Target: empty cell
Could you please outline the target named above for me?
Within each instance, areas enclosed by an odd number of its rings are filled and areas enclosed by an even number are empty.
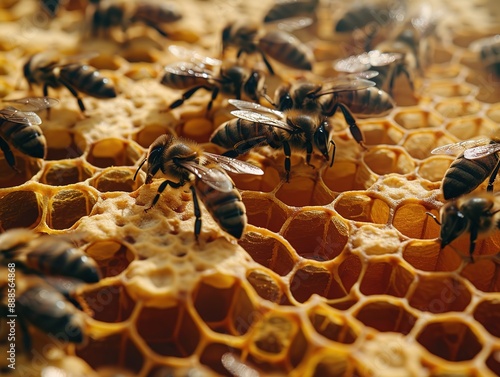
[[[392,122],[383,120],[379,120],[375,121],[364,121],[360,124],[363,134],[365,140],[365,144],[370,146],[374,146],[382,144],[389,145],[395,145],[399,143],[402,139],[404,135],[404,130],[403,130]]]
[[[335,377],[352,376],[357,376],[361,374],[354,369],[353,363],[348,363],[348,355],[340,354],[336,349],[332,353],[321,358],[314,367],[312,376],[315,377],[331,376]]]
[[[462,97],[470,95],[475,89],[474,87],[466,83],[460,83],[453,81],[440,81],[436,82],[431,82],[427,88],[426,87],[426,92],[432,96],[436,96],[449,98],[454,97]]]
[[[250,350],[254,350],[259,353],[270,354],[275,358],[288,356],[289,349],[300,331],[299,325],[300,325],[299,319],[293,315],[285,315],[281,313],[271,313],[263,317],[255,324],[253,336],[251,342]],[[302,350],[302,355],[304,354],[304,350]]]
[[[163,126],[159,125],[149,125],[144,127],[133,136],[133,140],[137,142],[141,147],[148,149],[151,144],[161,135],[170,134],[169,130]]]
[[[292,248],[283,242],[282,238],[267,231],[261,233],[256,231],[247,231],[239,241],[239,245],[243,247],[252,258],[255,261],[265,267],[270,269],[279,275],[284,276],[288,274],[292,269],[296,262],[296,254]]]
[[[456,141],[452,139],[445,134],[439,131],[428,130],[426,131],[414,131],[409,133],[406,139],[403,144],[403,146],[409,154],[413,158],[422,160],[431,156],[431,151],[437,147],[442,145],[454,143]]]
[[[245,205],[248,222],[253,225],[259,227],[278,233],[288,216],[288,212],[285,206],[281,205],[278,201],[274,200],[272,196],[262,195],[249,195],[243,195],[243,201]]]
[[[397,208],[394,214],[393,221],[393,226],[404,235],[410,238],[421,239],[430,239],[439,237],[440,227],[430,216],[426,214],[429,210],[417,201],[408,201]]]
[[[444,321],[433,321],[426,324],[417,336],[417,341],[431,353],[446,360],[457,362],[471,360],[481,351],[482,345],[477,335],[469,326],[469,324],[457,319],[449,318]]]
[[[134,253],[124,245],[122,243],[112,240],[104,240],[100,241],[97,241],[89,245],[84,251],[97,262],[102,273],[103,277],[110,277],[118,275],[127,269],[129,265],[135,258]]]
[[[60,161],[48,162],[45,166],[39,182],[54,186],[62,186],[82,182],[91,177],[94,171],[94,170],[91,166],[80,160],[73,160]]]
[[[319,308],[315,308],[309,312],[309,320],[317,332],[326,338],[332,341],[345,344],[353,344],[357,337],[357,332],[349,322],[344,315],[341,315],[337,312],[333,310],[323,310]]]
[[[309,265],[305,265],[296,270],[290,281],[290,290],[293,296],[297,301],[302,303],[305,302],[314,294],[325,297],[330,287],[330,282],[332,277],[329,271],[324,267]]]
[[[477,321],[492,335],[500,339],[500,300],[494,297],[485,297],[478,303],[473,312],[473,315],[476,321]]]
[[[247,273],[247,279],[250,284],[254,289],[259,296],[264,299],[273,302],[278,303],[282,300],[283,292],[284,287],[282,287],[283,283],[282,283],[277,280],[270,274],[263,270],[252,270]]]
[[[472,263],[467,264],[461,272],[461,275],[473,284],[475,288],[485,292],[500,292],[500,266],[497,261],[489,259],[480,259]]]
[[[44,130],[44,134],[47,140],[47,153],[46,160],[52,160],[73,159],[81,156],[85,149],[85,144],[79,143],[75,140],[75,135],[66,129],[50,129]]]
[[[231,355],[239,359],[239,355],[241,354],[241,351],[233,346],[228,345],[223,343],[208,343],[203,349],[199,355],[199,360],[201,364],[205,365],[210,368],[212,373],[214,371],[219,375],[226,376],[230,376],[228,370],[222,362],[226,356],[223,355]],[[194,372],[193,376],[199,375],[200,377],[205,375],[204,373],[200,374]],[[191,376],[191,373],[189,373],[185,376]],[[167,375],[166,377],[171,375]]]
[[[0,226],[3,231],[14,228],[33,228],[40,222],[42,213],[41,203],[39,203],[38,195],[35,192],[26,190],[18,190],[7,193],[0,193]]]
[[[385,294],[397,297],[405,297],[410,286],[414,279],[413,273],[395,261],[389,262],[370,262],[366,268],[365,272],[361,280],[360,287],[360,291],[365,295],[372,295]]]
[[[114,285],[101,286],[91,289],[86,289],[82,294],[77,297],[78,302],[83,301],[82,307],[88,307],[92,313],[92,317],[97,320],[108,323],[114,323],[126,321],[130,316],[135,306],[135,303],[129,295],[122,285],[112,284]]]
[[[90,182],[91,185],[101,192],[114,192],[118,191],[127,192],[132,192],[139,188],[143,183],[142,179],[140,175],[134,181],[135,170],[130,168],[111,167],[113,168],[106,168],[95,176]]]
[[[195,322],[189,313],[184,303],[178,301],[177,305],[163,308],[147,307],[143,307],[138,317],[136,325],[137,332],[140,336],[154,352],[164,356],[185,357],[192,355],[198,345],[201,335],[199,330]]]
[[[441,182],[444,176],[450,165],[453,161],[455,157],[449,156],[439,155],[435,155],[437,156],[432,156],[422,161],[417,169],[417,174],[422,178],[428,180],[432,182]]]
[[[20,154],[14,151],[17,171],[14,170],[6,161],[2,152],[0,152],[0,189],[13,187],[21,185],[28,181],[39,172],[42,166],[42,160],[32,158]]]
[[[409,333],[413,327],[417,319],[414,315],[406,310],[403,305],[392,300],[390,301],[382,299],[366,303],[354,314],[355,318],[362,322],[362,323],[379,331],[384,332],[397,332],[405,335]]]
[[[435,274],[433,275],[423,275],[418,277],[416,285],[410,294],[408,298],[410,306],[422,311],[434,313],[442,313],[454,311],[460,312],[464,311],[471,301],[471,293],[464,283],[462,279],[458,279],[442,274]]]
[[[427,68],[425,74],[426,77],[432,79],[451,79],[456,77],[462,72],[462,67],[458,64],[435,64]]]
[[[492,105],[486,112],[487,117],[493,121],[497,123],[500,123],[500,105],[496,104],[497,105]]]
[[[475,101],[471,101],[459,99],[448,99],[442,101],[436,105],[436,109],[440,114],[446,118],[457,118],[475,114],[479,112],[482,106],[480,102]]]
[[[456,252],[450,248],[441,249],[439,241],[429,240],[411,240],[404,246],[403,253],[403,258],[416,269],[424,271],[454,271],[458,269],[461,264],[462,260]]]
[[[103,338],[95,339],[89,336],[89,342],[82,346],[75,349],[75,354],[89,364],[92,368],[96,369],[106,367],[115,367],[123,365],[123,345],[125,341],[125,334],[114,334]],[[139,357],[137,361],[143,362],[143,357]]]
[[[50,199],[49,210],[47,221],[47,225],[53,229],[66,229],[70,228],[80,219],[85,216],[89,215],[93,207],[96,202],[96,198],[87,190],[83,191],[78,189],[64,189],[59,191]]]
[[[335,192],[340,192],[349,191],[357,189],[355,182],[358,166],[357,162],[336,160],[331,168],[323,170],[322,178],[325,185],[331,190]]]
[[[110,138],[108,139],[104,139],[96,142],[91,145],[87,159],[88,162],[96,167],[105,168],[113,166],[131,166],[141,159],[143,154],[142,150],[135,142],[131,142],[123,139]]]
[[[370,222],[380,224],[385,224],[389,221],[390,209],[389,205],[383,200],[369,196],[362,192],[347,192],[339,195],[335,201],[334,206],[335,210],[345,219],[349,220],[365,222]]]
[[[415,164],[411,156],[406,153],[401,147],[389,147],[381,146],[370,148],[363,156],[363,160],[370,170],[379,175],[383,175],[392,173],[403,174],[409,174],[413,172],[415,168]]]
[[[331,194],[324,186],[319,183],[319,181],[308,177],[298,176],[292,176],[289,183],[281,185],[281,186],[275,194],[277,198],[287,205],[300,207],[318,205],[325,205],[331,202],[333,198]]]
[[[461,140],[466,140],[476,138],[480,135],[486,137],[493,135],[497,132],[498,125],[491,121],[485,118],[479,117],[468,117],[466,118],[461,118],[455,119],[451,121],[447,124],[446,128],[450,133],[456,137]]]
[[[437,114],[433,112],[429,111],[424,111],[418,108],[416,109],[406,109],[399,112],[394,116],[394,120],[402,127],[409,130],[432,127],[440,127],[443,123],[443,119]]]
[[[339,255],[346,245],[349,231],[346,223],[342,218],[331,213],[331,211],[310,209],[309,210],[299,211],[291,219],[287,226],[282,232],[284,237],[292,246],[299,255],[305,258],[324,261],[333,259]]]
[[[493,348],[493,349],[486,360],[485,365],[496,375],[500,375],[500,348],[499,350],[497,346],[496,348]]]

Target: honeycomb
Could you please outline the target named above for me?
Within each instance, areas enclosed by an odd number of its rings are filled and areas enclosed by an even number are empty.
[[[470,43],[500,32],[500,6],[493,0],[434,2],[440,19],[432,45],[432,62],[416,80],[413,94],[403,79],[396,81],[394,97],[398,106],[386,116],[358,119],[368,149],[363,150],[352,138],[340,114],[333,117],[337,156],[331,169],[313,155],[313,170],[298,153],[293,155],[290,182],[283,181],[283,152],[261,147],[242,157],[264,169],[264,176],[232,176],[241,192],[250,224],[238,242],[224,233],[202,207],[203,228],[197,243],[193,235],[194,215],[189,189],[166,189],[155,208],[146,213],[161,180],[145,185],[145,173],[133,177],[151,142],[164,133],[194,140],[215,154],[223,151],[207,141],[216,126],[232,118],[226,96],[219,96],[207,115],[208,93],[201,91],[171,112],[167,108],[182,92],[160,85],[162,66],[179,59],[166,50],[170,44],[187,47],[213,57],[219,56],[221,23],[247,15],[260,21],[272,2],[216,1],[193,0],[177,2],[184,18],[167,26],[168,38],[143,25],[134,25],[124,34],[115,29],[109,38],[89,38],[81,31],[89,13],[84,0],[64,0],[55,19],[40,11],[38,1],[3,1],[0,8],[0,97],[9,99],[41,94],[41,87],[29,88],[22,76],[22,65],[31,54],[55,48],[67,56],[97,51],[89,62],[113,81],[120,95],[106,100],[83,96],[87,111],[82,116],[75,100],[66,89],[48,91],[61,102],[49,113],[39,112],[49,149],[45,160],[33,159],[14,151],[20,174],[12,170],[0,155],[0,231],[23,227],[40,233],[69,235],[99,264],[104,278],[98,283],[85,285],[75,293],[84,310],[86,342],[76,345],[32,327],[33,353],[18,347],[16,371],[9,370],[3,357],[0,363],[2,372],[14,376],[246,376],[267,375],[316,376],[500,376],[500,313],[499,232],[478,241],[473,264],[468,259],[468,234],[440,250],[439,227],[425,212],[437,215],[444,201],[439,186],[454,157],[429,153],[437,146],[496,133],[500,119],[500,79],[483,65]],[[276,63],[278,75],[268,78],[270,91],[281,80],[332,75],[332,61],[349,55],[352,35],[333,35],[333,25],[349,3],[321,1],[314,24],[295,33],[313,49],[316,60],[311,76]],[[1,330],[0,354],[6,354],[5,330]]]

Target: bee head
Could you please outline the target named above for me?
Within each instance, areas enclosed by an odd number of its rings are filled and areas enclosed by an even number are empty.
[[[441,213],[441,233],[440,231],[441,248],[443,248],[457,238],[467,230],[469,225],[469,220],[463,213],[460,209],[455,201],[451,201],[443,206]]]
[[[330,136],[328,130],[329,124],[325,119],[321,124],[316,130],[314,134],[314,144],[325,158],[328,162],[329,158],[329,152]],[[333,162],[333,155],[332,154],[332,164]]]

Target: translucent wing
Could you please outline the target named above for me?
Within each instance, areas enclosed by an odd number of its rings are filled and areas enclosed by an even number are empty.
[[[309,17],[291,17],[284,19],[266,23],[266,25],[272,25],[279,29],[287,32],[291,32],[310,26],[314,21]]]
[[[175,45],[171,45],[167,48],[173,55],[181,59],[190,61],[194,63],[198,62],[204,65],[214,66],[218,66],[222,65],[222,61],[218,59],[209,57],[199,53],[197,51],[186,48],[181,46]]]
[[[347,77],[342,77],[328,82],[327,88],[316,94],[316,96],[320,96],[337,92],[348,91],[352,91],[364,89],[377,85],[372,81],[364,79],[355,79]]]
[[[404,56],[400,53],[392,52],[384,53],[378,50],[373,50],[366,53],[362,54],[363,55],[362,59],[368,62],[368,64],[374,67],[384,66],[392,63],[397,60],[402,58]]]
[[[230,172],[237,174],[242,174],[263,175],[264,173],[261,169],[256,166],[249,163],[232,158],[220,155],[204,152],[204,156],[205,156],[210,160],[218,164],[222,168]]]
[[[252,122],[265,124],[271,126],[283,129],[287,131],[294,131],[294,128],[286,123],[278,119],[271,118],[265,115],[260,113],[242,110],[231,111],[231,114],[241,119],[247,120]]]
[[[338,60],[333,64],[334,69],[338,72],[342,72],[353,73],[360,72],[368,70],[371,66],[368,61],[364,61],[360,59],[359,55],[355,55],[342,59]]]
[[[468,140],[460,142],[444,145],[436,148],[431,151],[431,154],[457,155],[461,153],[466,149],[473,148],[479,146],[483,146],[489,143],[491,139],[485,138],[480,139]]]
[[[261,105],[257,103],[240,100],[234,99],[229,99],[228,102],[234,106],[241,110],[244,110],[255,111],[263,113],[268,113],[278,117],[279,118],[284,118],[285,116],[281,111],[275,110]]]
[[[2,119],[15,123],[34,125],[38,125],[42,123],[41,119],[36,113],[32,112],[23,112],[13,107],[8,107],[0,110],[0,119]]]
[[[213,72],[197,65],[189,62],[178,62],[172,64],[165,67],[164,68],[165,71],[174,74],[184,76],[191,76],[200,78],[209,79],[213,77]]]
[[[464,155],[465,158],[470,159],[476,159],[488,156],[497,152],[500,151],[500,143],[493,143],[495,144],[490,144],[476,147],[465,150]]]
[[[351,73],[344,76],[342,76],[342,78],[353,79],[364,79],[368,80],[379,75],[379,72],[371,70],[366,70],[368,71],[359,72],[355,73]]]
[[[21,111],[29,111],[27,112],[39,111],[53,106],[59,102],[58,100],[53,98],[47,97],[25,97],[25,98],[2,100],[4,102],[12,103],[16,104],[15,108]]]
[[[221,170],[214,168],[206,167],[195,163],[191,161],[184,161],[179,163],[192,173],[198,178],[208,185],[216,190],[223,192],[230,192],[233,188],[233,184],[229,177]]]

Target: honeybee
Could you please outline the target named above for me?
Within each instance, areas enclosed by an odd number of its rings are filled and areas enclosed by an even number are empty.
[[[194,213],[196,218],[194,228],[194,233],[197,240],[201,230],[201,212],[198,200],[199,197],[213,218],[225,232],[238,239],[242,236],[247,221],[246,212],[241,196],[230,178],[224,170],[239,174],[263,175],[263,171],[254,165],[223,156],[204,151],[194,142],[174,137],[170,135],[162,135],[151,144],[146,157],[140,164],[134,176],[134,181],[143,164],[147,162],[147,174],[145,184],[151,183],[154,176],[160,171],[164,175],[172,177],[178,180],[177,182],[167,179],[160,184],[157,193],[147,211],[151,209],[158,201],[161,194],[169,185],[174,188],[179,188],[189,183],[194,205]]]
[[[238,50],[237,55],[238,59],[244,53],[250,54],[259,53],[271,75],[274,75],[274,70],[267,57],[268,56],[285,65],[292,68],[302,70],[312,70],[314,59],[311,49],[290,33],[284,30],[275,30],[265,31],[263,27],[257,24],[242,21],[239,21],[228,24],[222,31],[222,40],[223,56],[228,46],[235,46]],[[290,19],[282,22],[284,29],[290,30],[308,26],[312,20],[305,18],[294,19]]]
[[[236,118],[222,124],[214,131],[210,138],[211,142],[229,150],[222,155],[234,157],[245,153],[257,146],[266,144],[275,149],[283,148],[285,156],[285,163],[286,181],[289,181],[291,164],[290,159],[292,149],[306,151],[306,163],[311,166],[310,162],[314,147],[322,154],[326,161],[330,161],[329,148],[333,147],[330,167],[333,163],[335,152],[335,143],[330,137],[331,126],[326,117],[319,114],[302,112],[297,110],[291,110],[286,113],[249,102],[234,100],[228,101],[241,110],[231,111]]]
[[[0,235],[0,263],[4,264],[12,262],[22,266],[26,271],[35,272],[45,275],[58,275],[77,279],[89,283],[93,283],[100,280],[101,274],[98,266],[95,261],[79,249],[74,247],[69,241],[64,238],[60,237],[45,235],[40,236],[31,230],[23,229],[12,229]]]
[[[47,97],[48,91],[48,87],[57,88],[62,86],[66,87],[77,100],[80,110],[85,113],[85,107],[79,93],[81,92],[96,98],[113,98],[117,95],[111,80],[101,75],[97,69],[87,64],[84,64],[78,61],[90,55],[86,55],[67,57],[63,58],[51,51],[39,53],[34,55],[24,64],[23,69],[24,75],[30,87],[33,84],[43,85],[43,95]]]
[[[161,35],[166,37],[168,34],[162,27],[163,24],[176,22],[182,18],[182,15],[174,3],[167,3],[159,1],[145,0],[132,1],[118,0],[103,0],[94,9],[91,22],[91,32],[94,37],[108,33],[112,28],[119,27],[125,32],[131,25],[138,23],[142,23],[155,30]]]
[[[0,110],[0,147],[9,166],[18,172],[18,170],[15,165],[15,157],[8,143],[24,154],[36,158],[45,158],[47,151],[46,139],[39,126],[42,122],[40,118],[34,111],[39,111],[48,108],[59,102],[57,100],[47,97],[28,97],[26,98],[11,100],[3,100],[6,102],[12,102],[16,106],[9,106]]]
[[[495,139],[481,138],[483,139],[468,140],[456,143],[449,144],[436,148],[430,152],[433,154],[443,154],[454,155],[459,152],[463,152],[454,160],[445,174],[442,184],[442,191],[445,200],[454,199],[471,192],[489,177],[487,192],[493,191],[493,186],[500,167],[500,160],[497,152],[500,152],[500,144]]]
[[[486,237],[499,228],[500,220],[500,208],[494,208],[497,203],[498,199],[493,193],[485,193],[481,194],[470,194],[450,201],[444,204],[440,211],[441,222],[434,215],[430,214],[441,227],[440,235],[441,247],[442,248],[454,241],[458,237],[466,232],[470,233],[470,239],[469,254],[471,262],[474,262],[473,254],[475,250],[477,239]]]
[[[474,42],[470,46],[471,50],[477,52],[479,55],[480,61],[483,62],[484,66],[495,75],[500,76],[500,34],[490,37],[480,39]]]
[[[267,12],[264,18],[264,22],[266,23],[298,16],[309,16],[313,14],[319,4],[319,0],[275,0],[273,5]]]

